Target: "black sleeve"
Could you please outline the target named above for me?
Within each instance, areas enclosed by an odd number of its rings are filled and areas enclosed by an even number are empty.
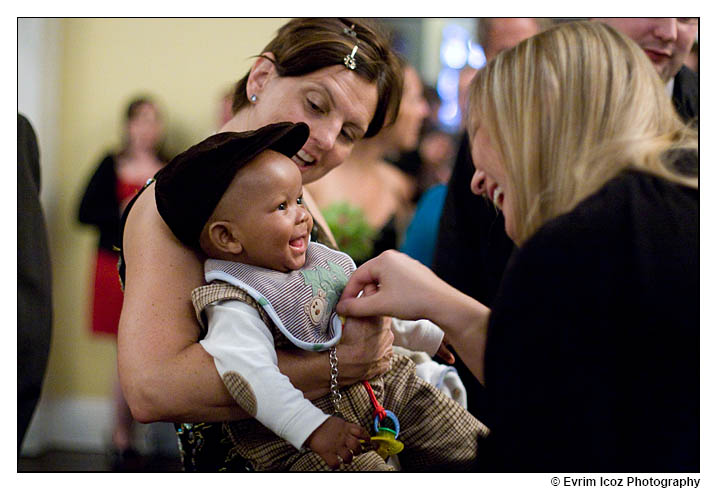
[[[17,253],[18,287],[17,301],[18,323],[17,329],[18,337],[18,452],[40,395],[48,357],[51,337],[52,314],[51,267],[44,215],[39,198],[40,182],[39,152],[35,134],[29,122],[19,114],[18,119],[17,217],[18,249]]]
[[[109,250],[118,245],[119,237],[119,227],[120,215],[116,187],[117,179],[114,167],[114,158],[109,154],[100,163],[90,179],[84,193],[79,207],[78,218],[81,223],[98,226],[100,233],[100,246]]]

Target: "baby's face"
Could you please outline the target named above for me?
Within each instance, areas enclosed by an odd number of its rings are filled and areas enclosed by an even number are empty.
[[[243,250],[240,260],[244,263],[284,272],[301,268],[305,264],[307,248],[313,224],[313,220],[303,203],[303,191],[301,174],[292,160],[281,154],[273,151],[265,151],[238,172],[222,200],[229,198],[226,209],[230,216],[226,218],[238,224]]]

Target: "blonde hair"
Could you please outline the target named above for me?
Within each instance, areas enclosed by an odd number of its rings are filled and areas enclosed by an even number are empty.
[[[599,22],[582,21],[558,25],[522,42],[512,49],[503,52],[478,72],[471,85],[467,127],[472,138],[480,124],[484,128],[506,170],[514,204],[512,216],[515,242],[520,245],[547,221],[570,210],[626,168],[641,170],[681,184],[697,187],[697,178],[681,175],[674,170],[674,162],[683,148],[697,151],[697,133],[680,120],[662,82],[648,58],[632,40]]]

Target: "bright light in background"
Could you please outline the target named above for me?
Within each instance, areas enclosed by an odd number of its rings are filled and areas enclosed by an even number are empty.
[[[486,62],[486,58],[483,49],[479,44],[469,41],[468,51],[468,64],[475,69],[479,69],[484,66]]]
[[[439,121],[451,131],[455,131],[459,129],[461,121],[461,113],[458,100],[459,72],[468,64],[474,68],[479,68],[485,64],[485,57],[481,47],[472,42],[470,33],[462,26],[455,24],[449,24],[442,30],[442,41],[440,49],[440,57],[442,66],[437,79],[437,89],[441,102],[438,114]]]
[[[442,44],[441,49],[441,58],[444,63],[451,68],[459,69],[466,65],[468,56],[468,50],[465,42],[458,38],[446,39]]]
[[[455,69],[444,67],[439,73],[437,80],[437,92],[442,100],[449,100],[456,99],[458,95],[459,71]]]
[[[461,114],[459,108],[458,100],[444,101],[438,110],[438,119],[444,124],[453,128],[458,128],[461,121]]]

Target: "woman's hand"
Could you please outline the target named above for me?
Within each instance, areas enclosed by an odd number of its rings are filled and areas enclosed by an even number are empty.
[[[347,318],[345,324],[341,340],[337,347],[337,356],[339,368],[339,385],[344,386],[365,380],[369,380],[386,372],[390,367],[390,361],[394,336],[391,330],[391,319],[387,317],[369,317],[365,318]]]
[[[391,250],[365,263],[353,273],[335,309],[340,315],[360,317],[367,316],[386,315],[408,320],[429,319],[441,327],[446,334],[446,341],[452,345],[475,376],[483,383],[484,377],[484,355],[490,310],[480,303],[445,283],[424,265],[404,254]],[[370,293],[357,297],[363,291]]]
[[[437,302],[451,287],[440,279],[430,270],[419,262],[404,254],[391,250],[365,263],[355,271],[346,286],[337,306],[337,312],[341,315],[358,317],[382,315],[387,315],[407,320],[432,319],[432,313]],[[361,291],[363,296],[357,298]]]

